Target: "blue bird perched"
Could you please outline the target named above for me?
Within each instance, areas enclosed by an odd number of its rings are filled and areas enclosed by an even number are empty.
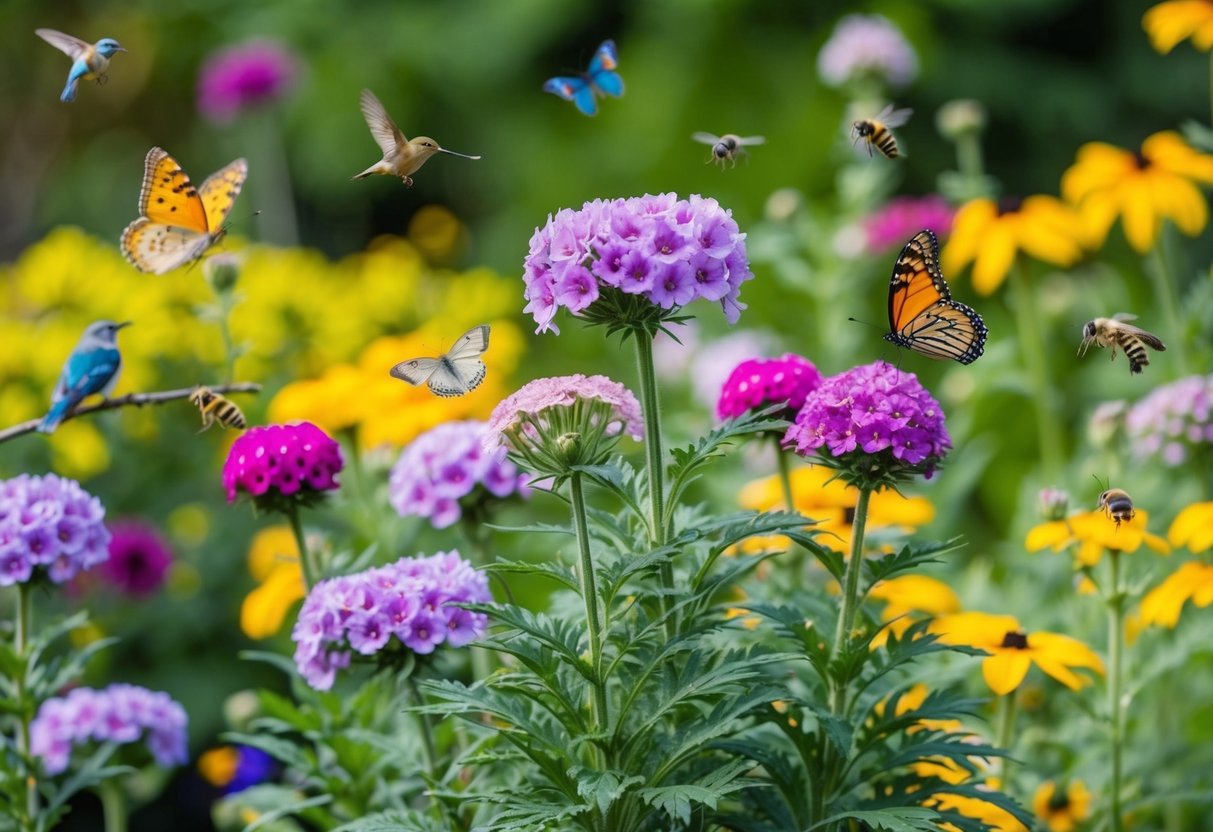
[[[60,100],[66,103],[75,100],[79,80],[95,80],[99,83],[105,83],[110,58],[118,52],[125,50],[116,39],[104,38],[91,45],[80,39],[52,29],[41,28],[35,30],[35,34],[66,54],[72,59],[72,65]]]
[[[37,428],[41,433],[53,433],[60,423],[87,396],[98,392],[107,397],[117,382],[122,363],[116,340],[118,330],[130,325],[130,321],[120,323],[104,320],[90,324],[65,363],[52,397],[52,407]]]

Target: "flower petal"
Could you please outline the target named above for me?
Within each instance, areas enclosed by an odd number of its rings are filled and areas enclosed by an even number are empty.
[[[983,678],[994,693],[1000,695],[1005,695],[1015,690],[1023,680],[1031,666],[1031,659],[1028,653],[1022,650],[999,650],[999,652],[983,661],[982,666]]]
[[[978,294],[988,295],[994,292],[1003,282],[1013,263],[1017,248],[1019,217],[1014,215],[1005,215],[987,226],[986,235],[976,259],[972,275],[974,289]]]

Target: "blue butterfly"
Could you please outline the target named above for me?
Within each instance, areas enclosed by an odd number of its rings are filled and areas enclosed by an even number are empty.
[[[543,86],[544,91],[558,95],[566,100],[571,100],[582,113],[588,116],[593,116],[597,114],[596,94],[604,94],[620,98],[625,90],[621,76],[615,70],[618,65],[617,51],[613,40],[606,40],[599,47],[589,65],[587,72],[575,77],[559,76],[548,79]]]

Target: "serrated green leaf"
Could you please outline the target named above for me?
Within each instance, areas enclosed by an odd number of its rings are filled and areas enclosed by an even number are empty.
[[[836,814],[814,825],[810,829],[828,828],[844,820],[851,819],[861,822],[873,830],[883,830],[887,832],[937,832],[939,826],[940,814],[930,808],[909,806],[868,811],[849,811]]]
[[[610,806],[624,794],[631,787],[645,782],[645,777],[637,775],[629,776],[622,772],[614,771],[597,771],[581,766],[570,768],[567,774],[576,781],[578,794],[595,806],[604,814],[609,810]]]

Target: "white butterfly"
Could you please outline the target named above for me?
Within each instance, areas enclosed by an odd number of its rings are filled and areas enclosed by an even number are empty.
[[[479,357],[488,349],[490,325],[480,325],[473,328],[460,337],[447,354],[434,358],[416,358],[399,363],[390,371],[392,376],[415,386],[424,382],[438,396],[449,397],[463,395],[478,387],[486,376],[486,367]]]

